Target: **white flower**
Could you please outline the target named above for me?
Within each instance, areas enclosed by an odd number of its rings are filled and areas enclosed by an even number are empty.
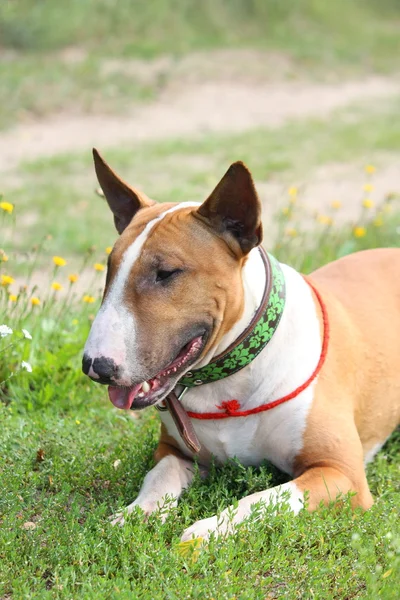
[[[12,334],[13,332],[13,330],[9,327],[8,326],[3,324],[4,325],[0,325],[0,338],[2,338]]]
[[[32,340],[32,336],[31,335],[26,329],[22,329],[22,332],[25,338],[29,340]]]
[[[32,368],[31,364],[25,361],[22,361],[21,366],[21,368],[27,371],[28,372],[32,372]]]

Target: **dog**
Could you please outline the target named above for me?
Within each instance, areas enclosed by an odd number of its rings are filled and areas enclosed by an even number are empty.
[[[259,465],[266,459],[294,478],[290,482],[247,496],[217,516],[198,521],[183,532],[182,541],[227,534],[250,515],[253,504],[276,506],[285,500],[296,515],[306,504],[310,511],[350,492],[352,506],[368,509],[373,503],[364,468],[400,422],[400,249],[378,249],[359,252],[330,263],[305,277],[262,250],[261,205],[250,173],[242,162],[233,163],[206,201],[158,204],[123,181],[94,149],[95,171],[120,235],[110,255],[103,302],[94,321],[84,349],[83,372],[94,381],[108,386],[110,401],[120,409],[143,409],[154,405],[160,409],[161,435],[155,455],[156,466],[146,475],[137,499],[112,519],[113,524],[123,525],[128,515],[138,507],[147,515],[175,505],[183,490],[192,484],[196,461],[205,475],[212,459],[222,463],[234,456],[244,465]]]

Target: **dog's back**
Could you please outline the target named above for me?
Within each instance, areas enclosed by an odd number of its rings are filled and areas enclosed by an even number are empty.
[[[400,421],[400,249],[376,249],[356,253],[342,258],[315,271],[310,277],[321,292],[327,305],[331,326],[331,340],[325,373],[321,385],[334,385],[338,395],[337,404],[352,402],[352,409],[367,460],[376,452]]]

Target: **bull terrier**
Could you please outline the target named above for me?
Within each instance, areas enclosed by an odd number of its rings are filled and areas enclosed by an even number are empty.
[[[259,465],[266,459],[294,478],[288,483],[247,496],[218,516],[197,521],[183,533],[182,540],[225,534],[250,515],[253,504],[274,505],[286,500],[295,514],[306,504],[310,510],[352,491],[351,504],[367,510],[373,503],[364,468],[400,422],[400,249],[378,249],[354,253],[318,269],[306,278],[262,250],[261,205],[250,173],[241,161],[233,164],[204,203],[189,202],[158,204],[120,179],[94,149],[95,170],[120,236],[110,254],[103,303],[94,321],[84,350],[83,371],[95,382],[108,385],[109,398],[116,407],[127,410],[159,407],[162,431],[155,455],[156,466],[146,475],[137,499],[112,519],[122,526],[129,513],[139,506],[146,515],[173,506],[193,479],[195,460],[205,474],[213,457],[220,464],[234,456],[245,465]]]

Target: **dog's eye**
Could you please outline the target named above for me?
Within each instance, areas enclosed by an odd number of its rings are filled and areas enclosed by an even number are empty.
[[[181,271],[180,269],[166,270],[162,269],[158,269],[157,271],[156,278],[156,282],[163,282],[167,280],[180,273]]]

